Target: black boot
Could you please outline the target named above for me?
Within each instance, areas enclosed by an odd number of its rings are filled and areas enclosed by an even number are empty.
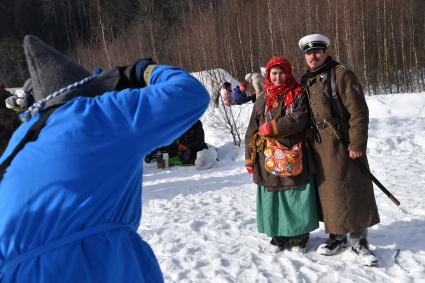
[[[307,250],[307,244],[309,237],[309,233],[305,234],[299,235],[292,237],[291,238],[290,236],[289,241],[291,245],[291,250],[292,252],[301,253],[305,253]]]
[[[274,253],[280,252],[284,250],[288,245],[289,244],[288,239],[287,237],[279,236],[275,236],[274,238],[273,236],[270,242],[271,246],[269,250],[269,252]]]

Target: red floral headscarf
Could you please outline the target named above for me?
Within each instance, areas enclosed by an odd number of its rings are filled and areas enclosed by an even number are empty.
[[[266,63],[266,76],[264,82],[264,87],[266,94],[266,111],[270,110],[273,104],[278,101],[279,96],[284,95],[284,103],[286,107],[287,107],[293,103],[300,92],[302,92],[303,88],[294,78],[292,75],[292,68],[287,58],[283,57],[273,57]],[[270,72],[271,68],[277,66],[282,68],[286,74],[287,80],[281,84],[275,85],[271,82],[270,77]]]

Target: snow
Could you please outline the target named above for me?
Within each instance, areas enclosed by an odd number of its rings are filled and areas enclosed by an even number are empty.
[[[198,72],[192,73],[192,75],[200,81],[205,87],[209,93],[211,93],[215,91],[225,82],[230,82],[232,86],[232,89],[238,85],[239,85],[239,82],[235,79],[226,71],[222,69],[211,69],[213,70],[209,70]]]
[[[273,254],[266,251],[270,238],[257,232],[256,221],[256,187],[243,167],[244,149],[232,146],[231,136],[217,132],[208,126],[210,117],[206,114],[203,118],[207,142],[217,148],[219,161],[217,167],[206,170],[198,170],[194,167],[173,167],[167,170],[157,169],[155,164],[145,164],[143,191],[143,214],[139,234],[151,245],[160,263],[166,282],[425,282],[425,204],[423,194],[425,186],[425,93],[402,94],[367,97],[370,113],[368,156],[372,172],[401,202],[400,208],[396,206],[375,186],[375,193],[382,222],[369,230],[370,245],[380,260],[380,267],[365,267],[358,264],[355,257],[348,249],[334,256],[324,257],[314,251],[327,237],[322,226],[312,233],[306,255],[287,251]],[[241,119],[248,121],[250,104],[246,104]]]

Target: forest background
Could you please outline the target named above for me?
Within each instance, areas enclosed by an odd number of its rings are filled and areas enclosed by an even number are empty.
[[[108,68],[119,65],[127,65],[142,57],[151,57],[159,63],[181,66],[191,72],[219,68],[224,68],[240,81],[247,73],[258,72],[273,55],[285,55],[293,65],[295,74],[299,79],[306,68],[302,52],[298,49],[298,40],[306,34],[319,32],[328,35],[331,40],[330,52],[340,62],[355,71],[368,94],[425,91],[425,0],[210,0],[119,0],[0,0],[0,81],[8,87],[21,86],[28,76],[22,46],[23,35],[30,33],[36,35],[90,70],[96,67]]]

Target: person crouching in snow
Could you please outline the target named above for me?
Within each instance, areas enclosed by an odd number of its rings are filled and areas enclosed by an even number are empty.
[[[190,127],[184,134],[180,136],[177,140],[178,155],[183,165],[193,165],[195,162],[197,156],[197,152],[201,151],[209,148],[205,142],[205,135],[202,122],[199,120]]]
[[[287,248],[297,252],[304,252],[309,238],[309,232],[319,227],[313,177],[314,165],[308,145],[304,140],[305,132],[309,122],[309,115],[308,100],[302,86],[293,78],[291,65],[285,57],[273,57],[266,65],[266,75],[264,83],[265,95],[261,95],[254,106],[245,137],[245,163],[248,173],[253,174],[254,183],[258,184],[257,193],[257,225],[259,232],[271,236],[271,252],[278,252]],[[290,161],[291,155],[285,155],[282,150],[277,150],[273,153],[267,143],[275,141],[288,148],[301,151],[302,160],[298,159],[298,163]],[[281,165],[273,168],[277,170],[270,170],[268,166]],[[280,162],[284,160],[288,161],[286,165]],[[291,170],[298,167],[297,172]]]
[[[152,249],[137,233],[141,216],[141,191],[144,156],[156,148],[170,143],[188,129],[205,111],[209,103],[209,95],[199,81],[180,68],[164,65],[156,65],[149,59],[142,59],[127,67],[120,67],[91,76],[89,72],[34,36],[29,35],[24,38],[24,49],[31,79],[36,103],[20,115],[25,121],[15,132],[1,159],[2,165],[0,191],[0,282],[163,282],[162,273]],[[38,129],[38,137],[27,138]]]
[[[254,92],[252,95],[247,93],[248,83],[247,81],[242,81],[239,86],[235,87],[233,91],[233,96],[234,104],[239,105],[252,101],[254,103],[256,99],[256,96]]]

